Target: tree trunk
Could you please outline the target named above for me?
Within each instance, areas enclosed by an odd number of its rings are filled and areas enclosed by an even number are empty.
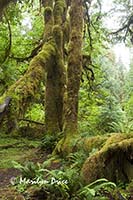
[[[64,97],[65,75],[65,71],[63,57],[63,33],[61,25],[62,23],[62,16],[64,11],[65,3],[63,0],[62,1],[56,0],[55,3],[53,11],[54,22],[53,29],[53,37],[55,44],[56,53],[55,57],[51,60],[48,66],[46,81],[46,98],[45,117],[46,129],[47,133],[54,134],[62,131],[63,127],[63,113]],[[49,24],[47,24],[46,29],[48,25]]]
[[[82,57],[81,53],[82,45],[82,37],[83,19],[83,15],[82,0],[76,0],[78,1],[72,0],[71,12],[70,13],[71,30],[70,37],[69,50],[68,65],[68,69],[67,73],[68,73],[67,93],[67,103],[66,122],[66,132],[71,134],[72,132],[73,134],[77,133],[78,127],[77,129],[78,111],[78,96],[80,85],[81,73],[82,67],[81,69],[82,63]]]
[[[82,39],[83,19],[83,5],[82,7],[83,1],[81,0],[72,0],[71,4],[70,15],[70,28],[71,32],[70,33],[70,37],[68,55],[68,59],[67,80],[67,92],[66,103],[65,124],[64,134],[65,133],[63,144],[61,148],[64,153],[66,153],[72,151],[74,141],[73,141],[76,136],[77,138],[78,132],[78,96],[80,85],[81,74],[82,66],[82,51],[81,53],[82,45]]]

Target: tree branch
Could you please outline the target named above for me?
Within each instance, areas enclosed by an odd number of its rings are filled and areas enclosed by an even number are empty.
[[[112,34],[117,34],[127,28],[127,25],[126,25],[122,27],[116,31],[109,33]]]
[[[18,62],[28,61],[30,59],[37,55],[38,52],[41,47],[42,47],[43,43],[42,41],[37,47],[34,48],[36,49],[33,49],[30,55],[26,57],[22,58],[20,57],[16,57],[13,55],[10,56],[10,58],[14,59]]]
[[[43,123],[32,120],[21,118],[17,119],[20,121],[24,121],[37,124],[40,125],[46,125]]]

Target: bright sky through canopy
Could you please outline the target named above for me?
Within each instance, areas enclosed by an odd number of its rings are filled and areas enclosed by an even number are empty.
[[[116,62],[118,62],[120,58],[121,60],[127,69],[129,69],[130,59],[130,51],[128,47],[126,47],[124,43],[120,43],[115,45],[114,45],[113,49],[115,53],[116,58]],[[111,18],[110,16],[106,19],[105,23],[106,25],[110,30],[115,29],[116,29],[116,30],[120,28],[118,25],[118,24],[120,13],[118,13],[114,14]],[[103,0],[104,4],[103,2],[103,8],[102,6],[103,11],[108,12],[114,7],[113,2],[113,0]]]
[[[130,52],[128,47],[124,47],[126,46],[122,43],[121,44],[117,44],[113,46],[115,47],[113,49],[115,53],[116,57],[116,62],[120,61],[119,60],[120,58],[127,69],[129,68],[130,60]]]

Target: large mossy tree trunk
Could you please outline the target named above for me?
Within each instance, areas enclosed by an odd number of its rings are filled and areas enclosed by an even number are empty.
[[[38,91],[41,81],[46,80],[46,93],[45,97],[46,99],[45,114],[46,132],[52,134],[56,133],[61,131],[63,126],[63,106],[65,77],[65,73],[63,59],[63,35],[62,31],[60,27],[65,3],[63,5],[61,1],[55,1],[55,6],[51,0],[46,0],[48,1],[43,2],[45,8],[44,15],[45,26],[44,33],[44,44],[41,51],[37,56],[33,58],[25,75],[21,78],[13,85],[9,89],[0,99],[0,103],[3,103],[6,96],[10,96],[12,100],[11,103],[10,108],[8,108],[8,121],[7,119],[0,125],[2,126],[6,124],[8,128],[7,132],[10,132],[16,128],[17,120],[24,115],[27,109],[31,102],[34,102],[34,97]],[[11,125],[9,128],[9,123]],[[53,10],[56,9],[56,12]]]
[[[65,8],[65,1],[63,0],[55,0],[55,4],[51,6],[50,3],[46,2],[46,9],[48,9],[48,4],[51,7],[52,11],[51,15],[51,19],[53,22],[52,30],[50,35],[52,36],[55,43],[55,48],[56,54],[53,58],[48,65],[46,76],[46,90],[45,103],[46,101],[45,110],[45,116],[46,132],[50,134],[55,134],[61,132],[63,128],[63,116],[64,96],[65,76],[65,72],[63,56],[63,31],[61,26],[63,22],[62,23],[62,18]],[[50,20],[46,24],[46,19],[45,21],[46,25],[45,27],[48,31],[48,27],[50,27]]]
[[[65,154],[71,152],[73,148],[74,143],[74,139],[78,136],[78,96],[80,85],[81,76],[82,68],[82,45],[83,17],[83,1],[81,0],[73,0],[71,1],[70,16],[70,36],[68,50],[68,58],[67,79],[67,86],[66,105],[65,120],[64,137],[62,146],[60,150]]]
[[[83,13],[82,0],[76,0],[78,1],[72,0],[72,3],[70,13],[70,30],[71,28],[70,36],[69,49],[68,56],[69,54],[68,59],[67,80],[67,100],[66,119],[66,123],[65,130],[67,134],[76,134],[78,131],[78,126],[77,128],[78,121],[77,123],[78,115],[78,96],[80,85],[81,76],[82,68],[82,56],[81,52],[82,46],[82,38],[83,18]]]

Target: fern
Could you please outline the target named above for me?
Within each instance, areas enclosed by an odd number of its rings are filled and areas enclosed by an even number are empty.
[[[110,126],[114,132],[129,133],[133,131],[133,121],[130,121],[126,120],[122,122],[121,121],[117,122],[112,122],[110,125]]]
[[[112,182],[110,182],[106,179],[102,178],[103,179],[99,179],[95,181],[90,184],[87,185],[83,187],[78,191],[77,190],[77,195],[81,198],[82,196],[82,198],[84,197],[88,199],[89,200],[91,198],[95,197],[96,193],[102,188],[105,189],[105,188],[107,189],[109,187],[113,187],[113,188],[117,186]]]

